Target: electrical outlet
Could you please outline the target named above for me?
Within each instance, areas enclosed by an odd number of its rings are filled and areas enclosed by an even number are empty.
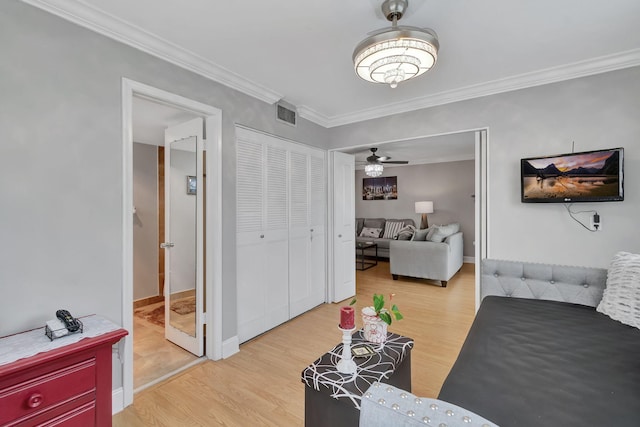
[[[590,229],[593,231],[601,231],[602,229],[602,217],[603,216],[595,214],[597,215],[592,215],[590,218]]]

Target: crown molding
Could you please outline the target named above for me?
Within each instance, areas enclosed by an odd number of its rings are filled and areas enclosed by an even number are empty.
[[[74,1],[64,0],[22,0],[23,2],[53,14],[81,26],[159,58],[265,102],[272,104],[281,99],[283,95],[257,84],[198,55],[157,36],[139,29],[131,24],[79,0]]]
[[[306,106],[297,107],[300,117],[327,128],[335,127],[436,106],[573,79],[640,65],[640,48],[627,51],[505,78],[390,104],[336,116],[328,116]],[[143,31],[124,21],[87,4],[80,0],[21,0],[26,3],[96,32],[217,82],[272,105],[285,96],[251,81],[200,56],[150,33]]]
[[[306,106],[302,105],[302,106],[297,107],[297,109],[299,116],[315,123],[326,128],[332,127],[332,123],[329,117],[318,112]]]
[[[593,75],[640,65],[640,48],[560,66],[522,74],[488,82],[417,98],[402,102],[394,103],[333,117],[325,117],[325,127],[334,127],[383,117],[475,98],[518,90]]]

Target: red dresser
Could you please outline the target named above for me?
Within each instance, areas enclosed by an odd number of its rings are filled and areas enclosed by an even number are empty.
[[[112,346],[127,334],[126,330],[118,329],[72,343],[0,366],[0,426],[57,426],[72,427],[111,426],[112,408]],[[66,336],[55,341],[63,344]],[[5,338],[0,340],[0,346],[3,345]]]

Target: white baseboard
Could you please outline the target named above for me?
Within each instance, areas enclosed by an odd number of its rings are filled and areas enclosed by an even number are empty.
[[[222,358],[224,359],[229,357],[239,352],[239,341],[237,336],[233,337],[223,341],[222,346]]]
[[[124,392],[122,387],[113,390],[112,393],[112,415],[121,412],[124,408]]]
[[[475,264],[475,257],[470,257],[464,256],[463,258],[463,262],[466,263],[471,263]]]

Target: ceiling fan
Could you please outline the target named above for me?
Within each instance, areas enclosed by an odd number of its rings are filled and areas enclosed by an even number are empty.
[[[375,148],[369,148],[372,154],[366,158],[366,163],[369,164],[407,164],[410,162],[403,160],[397,160],[395,161],[391,160],[391,157],[382,156],[378,156],[376,153],[378,149],[374,147]]]
[[[374,147],[370,149],[372,155],[366,158],[365,170],[365,174],[372,177],[377,177],[381,175],[383,171],[383,164],[408,164],[408,161],[400,160],[391,160],[391,157],[382,156],[378,156],[376,153],[378,149]]]

